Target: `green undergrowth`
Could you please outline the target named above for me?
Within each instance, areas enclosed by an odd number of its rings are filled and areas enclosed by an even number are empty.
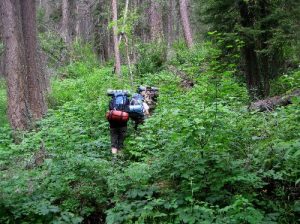
[[[6,125],[7,124],[6,109],[6,95],[5,84],[4,79],[0,78],[0,127],[2,127]]]
[[[11,133],[8,128],[1,129],[0,150],[0,223],[148,223],[254,223],[297,223],[299,219],[300,204],[299,197],[300,122],[299,98],[294,98],[291,106],[276,109],[272,113],[248,112],[248,98],[246,88],[234,78],[235,65],[219,65],[216,58],[217,52],[205,50],[175,55],[170,63],[188,74],[194,82],[194,87],[189,89],[183,87],[181,78],[165,70],[154,74],[148,73],[136,79],[133,88],[130,83],[130,78],[124,69],[122,80],[117,78],[112,74],[112,68],[105,67],[99,68],[83,62],[74,62],[61,70],[57,77],[52,80],[52,93],[48,96],[49,112],[46,118],[37,123],[34,131],[23,133],[23,141],[17,145],[12,143]],[[108,105],[107,88],[133,90],[140,84],[159,87],[160,93],[158,104],[153,114],[138,131],[134,131],[130,122],[123,156],[116,161],[112,161],[110,150],[109,130],[105,115]],[[199,58],[191,62],[188,58],[192,56]]]

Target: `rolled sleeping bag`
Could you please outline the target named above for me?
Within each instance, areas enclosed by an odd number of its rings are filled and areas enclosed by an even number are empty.
[[[124,95],[129,96],[131,95],[129,90],[118,90],[108,89],[107,92],[108,97],[109,96],[113,96],[117,93],[124,93]]]
[[[129,114],[126,112],[114,110],[111,110],[106,113],[106,117],[108,121],[123,122],[127,122],[129,118]]]

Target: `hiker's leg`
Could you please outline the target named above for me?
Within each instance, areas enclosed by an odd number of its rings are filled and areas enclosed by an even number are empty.
[[[126,137],[127,127],[123,127],[119,129],[118,142],[118,148],[119,150],[123,149],[125,137]]]
[[[114,147],[112,147],[111,150],[112,150],[112,154],[117,154],[118,153],[118,149]]]
[[[116,154],[118,151],[118,130],[116,128],[112,128],[110,129],[111,139],[111,149],[113,154]]]
[[[138,121],[135,121],[134,130],[137,131],[138,125]]]

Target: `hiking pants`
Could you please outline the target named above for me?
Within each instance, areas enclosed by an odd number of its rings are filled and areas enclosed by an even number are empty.
[[[127,128],[128,127],[121,127],[119,128],[110,128],[111,138],[111,147],[118,148],[116,149],[121,150],[123,147],[126,134]]]

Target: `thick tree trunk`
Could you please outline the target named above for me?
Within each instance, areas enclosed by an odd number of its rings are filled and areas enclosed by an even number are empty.
[[[28,104],[27,103],[27,95],[26,74],[24,41],[22,32],[22,26],[20,18],[20,4],[19,0],[1,0],[0,6],[1,12],[2,23],[6,25],[6,29],[3,30],[5,45],[5,73],[7,82],[8,102],[8,115],[10,123],[13,129],[18,130],[23,130],[28,128],[30,121]]]
[[[3,52],[0,52],[0,77],[4,76],[4,56]],[[3,26],[1,18],[0,21],[0,43],[3,43]]]
[[[76,33],[76,38],[79,39],[83,40],[85,42],[91,40],[92,33],[93,27],[93,22],[91,14],[91,11],[93,2],[90,1],[92,0],[77,0],[76,3],[76,25],[75,29]]]
[[[109,47],[107,42],[109,33],[108,30],[108,19],[106,13],[106,5],[104,0],[99,0],[97,10],[99,14],[97,22],[96,21],[94,40],[97,54],[102,62],[105,62],[109,60]]]
[[[70,44],[72,40],[72,36],[71,31],[72,30],[71,25],[71,21],[70,23],[71,17],[71,5],[70,0],[62,0],[62,22],[61,33],[62,37],[66,44]]]
[[[135,37],[140,39],[143,43],[149,42],[150,38],[150,17],[148,16],[142,16],[138,21],[138,23],[134,28]],[[147,15],[148,15],[150,11],[150,7],[147,7],[145,2],[143,1],[145,0],[135,0],[134,3],[134,9],[132,9],[138,13],[138,14]],[[146,0],[148,1],[150,0]]]
[[[169,60],[171,59],[173,55],[173,51],[172,48],[175,38],[175,32],[174,26],[175,16],[174,16],[176,9],[174,0],[169,0],[168,3],[168,10],[167,25],[167,45],[168,49],[167,54],[167,59]]]
[[[189,18],[189,14],[187,6],[187,0],[179,0],[180,12],[180,13],[182,24],[185,40],[188,47],[191,48],[193,45],[192,31],[191,30]]]
[[[151,40],[154,41],[161,41],[163,38],[163,27],[162,18],[161,7],[159,2],[155,0],[150,0],[149,16],[150,32]]]
[[[263,52],[259,54],[260,62],[260,70],[263,82],[263,95],[264,97],[269,96],[270,90],[270,82],[269,84],[270,78],[270,62],[269,57],[267,52]],[[264,20],[261,24],[261,28],[264,32],[261,33],[259,37],[260,47],[262,51],[268,49],[268,43],[267,43],[270,38],[271,35],[268,29],[271,28],[268,26],[270,26],[269,22],[265,21]],[[262,19],[265,19],[268,15],[269,13],[266,0],[259,0],[258,2],[260,10],[260,15]]]
[[[249,94],[252,99],[258,99],[264,97],[263,89],[262,85],[263,81],[260,74],[259,64],[256,51],[255,42],[254,38],[248,36],[242,51],[244,57],[246,78],[247,86]],[[239,7],[241,19],[241,24],[242,26],[247,28],[255,26],[254,25],[254,16],[253,12],[249,10],[249,6],[247,2],[241,0],[240,2],[239,0]]]
[[[46,111],[46,104],[44,98],[42,84],[43,77],[39,66],[38,68],[37,55],[36,17],[35,4],[35,0],[3,0],[1,3],[1,17],[4,25],[6,23],[6,29],[4,29],[5,49],[5,70],[7,82],[8,94],[8,114],[11,125],[15,130],[23,130],[29,128],[30,122],[37,119],[41,118]]]
[[[110,15],[111,8],[111,4],[108,4],[109,2],[105,0],[99,0],[98,4],[98,8],[97,10],[99,14],[98,20],[95,26],[96,33],[95,36],[96,50],[101,61],[106,62],[111,58],[112,51],[111,40],[111,29],[109,29],[109,23],[111,20],[111,13]]]
[[[42,74],[42,69],[38,60],[37,37],[36,14],[36,6],[34,0],[21,0],[21,10],[22,28],[25,47],[25,63],[27,68],[26,73],[26,80],[28,89],[28,101],[32,118],[35,120],[40,119],[46,113],[47,109],[44,94],[45,89],[42,88],[46,86],[45,81],[46,81],[43,72]]]
[[[262,90],[262,84],[259,72],[257,54],[256,56],[255,48],[254,44],[252,44],[248,43],[243,49],[243,53],[245,62],[245,67],[246,77],[247,87],[250,95],[252,99],[257,99],[263,97]]]
[[[121,76],[121,62],[119,48],[118,32],[117,19],[118,19],[117,12],[117,0],[112,0],[112,13],[113,19],[113,32],[114,46],[115,64],[115,72],[120,78]]]

